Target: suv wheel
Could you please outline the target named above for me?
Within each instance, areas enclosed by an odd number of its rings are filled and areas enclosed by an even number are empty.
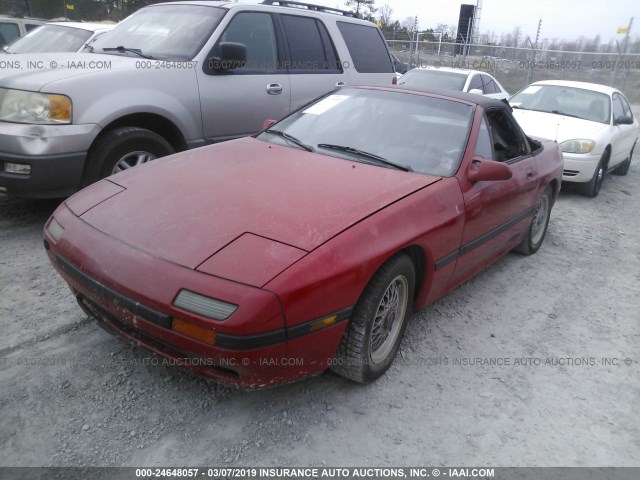
[[[149,130],[136,127],[122,127],[105,132],[97,139],[91,149],[85,174],[85,186],[105,177],[175,152],[171,144],[159,135]]]

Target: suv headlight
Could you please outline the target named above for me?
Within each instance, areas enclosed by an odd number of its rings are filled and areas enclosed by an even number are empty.
[[[0,88],[0,121],[19,123],[38,124],[67,124],[71,123],[72,115],[72,106],[70,98],[64,95],[54,94],[48,94],[36,92]]]
[[[563,153],[570,153],[585,154],[591,152],[595,148],[596,142],[592,140],[586,139],[572,139],[560,143],[560,147]]]

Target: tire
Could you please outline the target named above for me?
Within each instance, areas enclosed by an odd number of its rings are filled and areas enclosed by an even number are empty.
[[[415,285],[415,268],[409,257],[404,254],[398,254],[384,263],[369,282],[357,303],[332,363],[331,369],[340,375],[359,383],[368,383],[381,376],[392,364],[407,324],[407,319],[410,314]]]
[[[577,190],[582,195],[593,198],[598,195],[606,174],[609,157],[610,153],[607,149],[603,155],[598,165],[595,170],[593,177],[590,181],[577,184]]]
[[[87,167],[84,178],[84,186],[98,180],[140,164],[174,153],[172,145],[159,135],[149,130],[136,127],[121,127],[102,133],[95,142],[90,151]]]
[[[527,255],[535,254],[542,244],[546,235],[552,207],[553,203],[553,192],[551,186],[547,186],[540,199],[536,213],[530,225],[526,236],[520,244],[514,250],[515,252]]]
[[[634,144],[627,159],[612,171],[613,174],[621,176],[626,176],[629,170],[635,146],[635,144]]]

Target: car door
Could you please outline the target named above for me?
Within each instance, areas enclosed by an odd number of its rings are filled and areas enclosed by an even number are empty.
[[[291,91],[288,71],[282,61],[284,49],[280,28],[275,15],[267,12],[241,11],[231,18],[207,58],[220,56],[221,42],[230,42],[245,45],[247,54],[246,63],[239,68],[217,71],[205,65],[197,70],[201,104],[204,137],[209,142],[222,140],[251,134],[260,130],[265,119],[281,119],[291,111]]]
[[[348,83],[348,78],[339,59],[332,41],[326,27],[322,21],[316,18],[306,16],[281,14],[280,18],[283,27],[286,50],[286,65],[289,71],[291,86],[291,110],[295,109],[324,94]]]
[[[630,124],[619,124],[617,120],[624,116],[628,116],[634,119],[633,114],[628,104],[622,95],[614,93],[612,97],[613,115],[613,122],[611,140],[612,149],[609,167],[617,165],[624,161],[628,156],[638,135],[636,123]]]
[[[467,176],[470,168],[474,168],[473,161],[461,168],[456,175],[460,183],[465,205],[465,224],[459,254],[453,276],[455,283],[466,279],[500,256],[504,252],[514,247],[529,226],[536,208],[538,184],[538,167],[526,138],[510,113],[506,108],[490,108],[479,119],[478,133],[475,145],[474,160],[488,159],[502,162],[510,166],[512,178],[504,180],[469,182]]]

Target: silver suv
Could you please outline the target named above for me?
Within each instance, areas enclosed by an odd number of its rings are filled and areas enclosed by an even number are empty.
[[[340,10],[289,1],[266,0],[257,5],[204,1],[187,1],[158,4],[143,8],[84,48],[86,53],[11,55],[9,67],[0,71],[0,190],[12,195],[30,197],[58,197],[67,195],[100,178],[171,153],[259,132],[265,119],[279,119],[318,96],[345,84],[376,84],[388,86],[396,81],[391,57],[378,27]]]

